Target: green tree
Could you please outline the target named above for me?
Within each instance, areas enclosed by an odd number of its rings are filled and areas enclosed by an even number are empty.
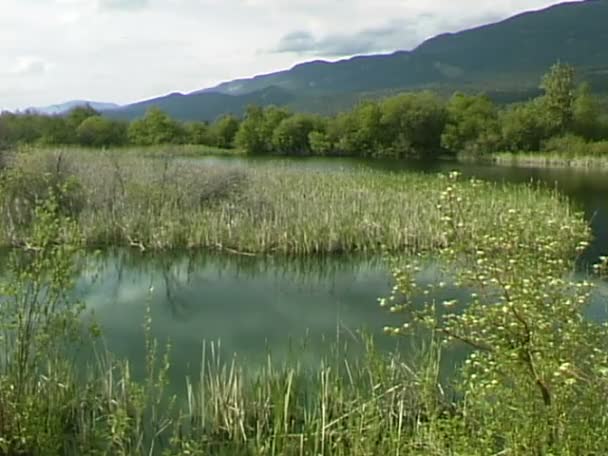
[[[429,158],[438,156],[441,151],[441,136],[444,130],[447,119],[447,113],[445,105],[437,95],[431,92],[422,92],[420,93],[408,93],[387,99],[381,104],[383,130],[386,140],[386,150],[388,154],[398,157],[407,156],[413,156]]]
[[[575,71],[572,66],[559,63],[552,66],[548,73],[544,76],[540,87],[544,92],[544,96],[541,98],[543,107],[546,111],[551,129],[553,134],[564,134],[571,128],[574,117],[574,111],[576,94],[575,79]]]
[[[264,118],[261,128],[261,134],[264,141],[264,148],[268,153],[276,152],[272,139],[275,131],[281,123],[284,120],[288,118],[293,114],[285,108],[274,106],[269,106],[264,109]]]
[[[591,92],[591,86],[587,83],[583,83],[578,87],[573,107],[573,132],[578,135],[588,140],[598,140],[602,136],[601,111],[599,104]]]
[[[190,122],[185,125],[185,130],[187,138],[187,142],[190,144],[211,146],[215,145],[214,139],[208,123],[204,122]]]
[[[274,150],[281,153],[292,154],[307,154],[311,152],[311,146],[309,140],[310,133],[320,128],[320,121],[318,117],[308,114],[297,114],[283,119],[273,132],[272,142]]]
[[[67,113],[66,118],[66,122],[69,128],[75,131],[79,127],[82,122],[91,117],[95,117],[100,116],[100,113],[93,108],[88,104],[83,106],[79,106],[72,109]]]
[[[379,155],[383,151],[385,144],[384,126],[382,122],[383,113],[379,104],[371,101],[366,101],[359,104],[350,112],[339,115],[330,127],[331,134],[337,138],[336,144],[341,151],[349,155],[372,156]]]
[[[477,454],[494,454],[505,447],[512,454],[531,455],[568,454],[595,454],[589,449],[596,445],[593,438],[578,439],[578,434],[584,429],[603,430],[605,414],[602,406],[608,384],[607,327],[585,317],[593,286],[588,280],[577,281],[572,276],[574,258],[587,247],[590,232],[581,216],[559,221],[551,217],[550,210],[533,213],[521,208],[507,206],[494,223],[486,223],[483,229],[472,215],[477,203],[477,195],[490,185],[475,181],[467,188],[452,175],[437,203],[441,212],[444,247],[433,258],[432,264],[442,264],[446,273],[427,283],[419,279],[426,260],[411,260],[394,267],[395,288],[391,296],[380,301],[394,313],[403,315],[402,324],[386,331],[398,335],[432,334],[437,345],[467,346],[466,360],[460,368],[456,385],[463,398],[461,405],[466,412],[459,418],[461,429],[476,442]],[[597,269],[606,269],[606,259]]]
[[[282,121],[291,115],[286,109],[273,106],[262,108],[255,106],[249,106],[246,111],[244,119],[235,138],[236,144],[251,154],[260,154],[271,153],[275,150],[272,141],[275,129],[279,126]]]
[[[137,145],[145,145],[178,144],[183,142],[185,138],[184,130],[179,123],[172,119],[165,113],[156,107],[152,107],[146,113],[144,117],[136,120],[131,123],[128,129],[128,137],[130,142]]]
[[[455,153],[464,152],[477,154],[495,151],[499,147],[500,137],[500,129],[498,121],[498,110],[491,100],[485,95],[472,96],[461,93],[457,93],[452,96],[447,106],[448,120],[441,138],[442,147]]]
[[[61,116],[41,116],[39,120],[40,130],[40,136],[37,142],[43,145],[60,145],[71,144],[75,142],[75,130],[71,128],[71,127],[65,118]]]
[[[100,147],[119,146],[124,145],[127,141],[127,125],[122,122],[105,118],[101,116],[92,116],[83,121],[76,130],[76,134],[79,144],[90,147]]]
[[[210,136],[214,139],[216,147],[225,148],[232,148],[234,145],[236,135],[239,129],[240,122],[234,115],[223,115],[216,120],[210,127]]]
[[[310,146],[311,152],[316,155],[327,155],[334,151],[334,145],[327,132],[325,131],[311,131],[308,138]]]
[[[514,152],[527,151],[527,152],[540,150],[542,143],[551,137],[553,129],[547,115],[544,104],[540,98],[527,103],[512,106],[501,113],[500,117],[500,121],[502,133],[502,140],[506,149]]]
[[[264,119],[263,109],[258,106],[252,105],[247,107],[244,119],[241,124],[235,138],[236,145],[251,154],[264,152],[264,147],[265,141],[262,135],[262,126]]]

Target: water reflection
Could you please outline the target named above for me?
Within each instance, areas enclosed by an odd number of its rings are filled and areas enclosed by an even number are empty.
[[[254,366],[263,361],[269,351],[279,361],[295,354],[299,362],[314,365],[337,338],[347,339],[355,351],[361,348],[351,335],[358,330],[366,330],[378,336],[379,347],[387,349],[394,347],[395,340],[381,335],[384,325],[398,324],[400,319],[378,309],[377,298],[388,294],[391,284],[386,264],[379,258],[348,256],[312,258],[254,257],[208,254],[139,254],[124,249],[83,257],[81,272],[75,292],[103,329],[108,348],[117,355],[131,360],[136,371],[143,369],[144,349],[143,325],[146,308],[150,308],[153,321],[153,334],[161,343],[171,340],[173,369],[171,375],[180,388],[186,375],[197,376],[203,340],[221,340],[223,357],[228,358],[237,352],[242,362]],[[365,166],[395,171],[406,170],[434,173],[458,169],[466,175],[501,182],[536,182],[562,191],[582,210],[592,226],[595,238],[583,260],[593,263],[599,255],[608,254],[608,174],[582,170],[558,170],[461,165],[453,163],[421,163],[369,161],[343,159],[281,160],[286,165],[323,170]],[[608,314],[608,282],[601,283],[586,314],[595,320],[605,319]],[[204,160],[237,166],[254,166],[267,160],[253,160],[212,158]],[[462,298],[464,291],[447,288],[437,300]],[[436,267],[429,265],[420,280],[433,281],[436,277]],[[305,342],[307,350],[300,349]]]
[[[356,331],[365,330],[378,335],[391,318],[378,308],[377,298],[389,292],[390,278],[384,262],[376,258],[339,257],[318,259],[254,258],[204,254],[163,255],[147,256],[124,251],[85,258],[76,292],[103,328],[109,350],[132,360],[144,360],[143,325],[146,308],[150,308],[153,324],[153,334],[160,342],[171,340],[174,364],[178,370],[175,375],[196,372],[203,340],[221,340],[223,355],[228,358],[235,352],[247,363],[262,362],[269,350],[277,361],[287,358],[294,347],[306,342],[308,361],[312,363],[325,353],[336,337],[349,338]],[[394,341],[381,336],[378,342],[385,348],[394,345]]]

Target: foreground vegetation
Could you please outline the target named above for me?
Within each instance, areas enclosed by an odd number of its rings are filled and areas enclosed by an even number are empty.
[[[212,122],[178,122],[154,107],[144,116],[129,123],[106,118],[88,107],[76,108],[65,116],[43,116],[32,113],[14,114],[6,113],[0,114],[0,149],[27,145],[50,146],[71,144],[94,148],[179,144],[202,145],[223,153],[234,148],[249,154],[330,155],[401,158],[405,157],[434,158],[441,156],[491,157],[500,152],[538,154],[604,159],[608,156],[608,114],[585,83],[578,85],[573,68],[557,63],[541,81],[542,95],[527,102],[504,106],[497,105],[483,94],[476,95],[456,93],[448,101],[431,92],[406,93],[376,101],[363,101],[351,110],[330,118],[306,113],[293,113],[284,108],[273,106],[264,107],[250,106],[242,119],[229,115],[224,115]]]
[[[455,455],[603,454],[608,451],[606,394],[608,390],[607,327],[582,318],[593,289],[592,283],[570,280],[576,254],[585,248],[589,234],[583,219],[554,195],[513,188],[504,190],[475,181],[462,181],[455,175],[445,179],[417,178],[431,187],[430,202],[437,212],[437,237],[442,240],[432,252],[446,267],[443,281],[426,285],[417,278],[425,259],[424,254],[393,257],[394,293],[380,300],[380,306],[403,317],[403,325],[385,328],[389,334],[422,337],[429,342],[417,358],[378,354],[369,343],[367,354],[354,363],[342,357],[339,348],[314,370],[305,369],[295,361],[278,367],[270,363],[256,372],[239,367],[239,360],[221,361],[213,344],[204,350],[200,379],[187,379],[183,400],[165,393],[171,356],[147,335],[146,379],[134,379],[127,363],[114,360],[102,349],[83,373],[71,352],[96,334],[84,335],[78,318],[82,307],[69,299],[67,291],[75,272],[74,256],[85,238],[82,222],[75,222],[64,203],[72,190],[68,182],[49,188],[46,196],[37,198],[22,239],[29,248],[25,256],[14,249],[8,261],[9,272],[2,286],[2,354],[0,365],[0,454],[239,455],[370,455],[374,454]],[[446,382],[440,377],[441,353],[450,344],[468,348],[466,360]],[[449,294],[463,289],[472,295],[469,302],[435,301],[437,288]],[[373,183],[398,187],[403,183],[391,176]],[[598,273],[608,273],[608,258],[594,268]],[[483,209],[495,197],[500,210]],[[143,322],[149,336],[151,320]],[[374,187],[358,189],[372,193]]]
[[[585,153],[575,154],[569,151],[562,150],[562,151],[519,153],[498,153],[490,155],[488,159],[494,163],[501,165],[532,166],[533,167],[550,167],[563,168],[565,167],[574,168],[603,169],[608,168],[608,154]],[[592,151],[595,147],[608,148],[607,142],[602,142],[589,145]],[[465,157],[463,161],[468,161]]]
[[[440,212],[433,203],[445,184],[441,178],[412,174],[390,174],[365,170],[307,171],[275,164],[246,167],[210,165],[197,161],[146,158],[110,153],[84,153],[73,150],[16,154],[9,162],[0,182],[2,194],[0,244],[28,247],[27,238],[34,208],[52,192],[61,189],[60,210],[77,222],[85,244],[91,247],[130,246],[145,250],[180,248],[208,248],[244,254],[271,253],[298,254],[429,250],[443,244],[445,240],[440,228]],[[476,223],[491,226],[499,221],[505,205],[509,204],[526,214],[545,213],[556,219],[568,218],[570,210],[559,198],[524,187],[489,186],[480,194],[469,218]],[[477,193],[478,189],[471,187],[468,192]]]

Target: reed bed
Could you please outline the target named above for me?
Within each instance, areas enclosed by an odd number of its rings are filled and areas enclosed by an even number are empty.
[[[315,369],[304,367],[295,360],[275,363],[270,355],[266,364],[253,371],[236,359],[221,359],[219,344],[213,343],[203,345],[201,368],[199,378],[185,380],[182,401],[166,393],[166,376],[170,369],[169,356],[163,359],[155,344],[150,344],[146,379],[136,379],[127,363],[114,361],[108,353],[101,352],[96,364],[89,366],[84,377],[70,365],[60,365],[51,361],[30,394],[42,400],[31,405],[30,414],[40,419],[36,424],[26,417],[24,422],[45,430],[47,434],[31,437],[23,447],[38,454],[201,455],[339,455],[412,454],[417,455],[442,454],[455,444],[447,431],[456,411],[449,395],[439,384],[440,361],[437,346],[405,361],[396,353],[391,356],[379,354],[368,340],[365,354],[356,362],[344,357],[343,347],[336,345]],[[462,430],[463,450],[475,438]]]
[[[291,165],[269,164],[247,166],[211,164],[191,159],[147,158],[113,152],[86,154],[67,150],[20,154],[13,158],[4,174],[2,216],[6,221],[0,232],[0,242],[5,245],[20,245],[30,219],[28,212],[50,187],[67,187],[60,202],[78,221],[86,244],[91,247],[130,246],[143,250],[178,249],[211,249],[243,254],[278,254],[301,255],[341,253],[415,252],[435,248],[443,243],[439,211],[435,202],[445,186],[445,178],[411,173],[390,173],[364,169],[338,170],[303,170]],[[569,216],[571,210],[558,195],[526,187],[462,182],[476,197],[466,216],[476,223],[488,225],[499,223],[506,207],[532,214],[541,214],[559,220]]]
[[[580,155],[552,152],[532,152],[528,153],[522,152],[517,153],[499,153],[490,155],[489,160],[500,165],[509,165],[525,167],[569,168],[590,169],[608,169],[608,153],[593,155]]]

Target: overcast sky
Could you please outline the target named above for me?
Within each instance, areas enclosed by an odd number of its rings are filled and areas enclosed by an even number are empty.
[[[12,109],[52,104],[74,99],[127,103],[175,91],[190,92],[227,80],[287,68],[298,62],[321,58],[332,60],[357,54],[382,52],[412,48],[428,37],[502,19],[519,12],[544,7],[558,2],[542,0],[197,0],[0,0],[0,109]]]

